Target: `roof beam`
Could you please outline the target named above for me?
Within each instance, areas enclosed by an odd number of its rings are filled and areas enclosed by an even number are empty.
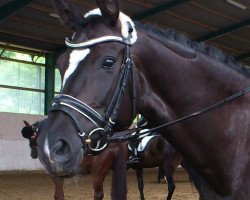
[[[146,18],[153,15],[163,11],[174,7],[184,3],[190,0],[173,0],[173,1],[166,3],[163,4],[150,9],[140,14],[136,15],[133,17],[132,18],[132,19],[137,20],[145,19]]]
[[[0,22],[2,21],[15,12],[19,10],[25,6],[35,0],[14,0],[0,7]]]
[[[250,57],[250,52],[248,52],[243,54],[242,54],[235,57],[235,58],[237,61],[241,61],[245,59]]]
[[[195,40],[198,42],[202,42],[210,40],[221,36],[229,33],[236,30],[240,29],[249,25],[250,25],[250,19],[248,19],[246,20],[241,22],[227,27],[219,30],[217,31],[212,32],[206,35],[200,37]]]

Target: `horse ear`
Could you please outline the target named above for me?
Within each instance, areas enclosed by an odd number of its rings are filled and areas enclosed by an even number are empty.
[[[96,0],[97,5],[101,11],[102,15],[109,24],[113,26],[115,25],[118,19],[120,10],[119,9],[119,5],[118,0]]]
[[[68,0],[53,0],[54,6],[62,22],[66,27],[75,31],[81,26],[81,21],[83,17],[77,7],[73,6]]]
[[[34,131],[39,127],[39,121],[38,121],[34,123],[33,126],[35,130]]]
[[[29,123],[27,121],[23,120],[23,121],[25,125],[25,126],[29,126]]]

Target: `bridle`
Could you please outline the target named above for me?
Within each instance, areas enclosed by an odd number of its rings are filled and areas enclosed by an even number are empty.
[[[130,37],[128,38],[124,38],[116,36],[106,36],[90,40],[85,42],[79,43],[73,43],[70,39],[66,38],[65,43],[69,48],[78,49],[83,49],[103,43],[116,42],[126,46],[125,48],[122,65],[121,65],[116,87],[108,107],[103,116],[91,107],[85,103],[76,98],[69,95],[64,94],[60,94],[54,98],[50,112],[60,111],[66,114],[71,120],[79,136],[81,137],[83,144],[87,144],[90,151],[97,152],[103,150],[107,146],[107,142],[105,142],[105,138],[106,138],[110,135],[118,117],[122,98],[126,88],[128,84],[128,80],[131,80],[132,93],[133,101],[133,109],[132,107],[133,118],[136,114],[136,96],[134,79],[133,62],[131,56],[131,46],[130,40],[131,34],[133,30],[132,27],[129,29]],[[94,124],[96,128],[94,129],[88,134],[81,130],[80,122],[76,117],[74,112],[76,112],[90,120]],[[102,136],[96,147],[95,148],[91,147],[91,136],[97,132],[101,132]]]

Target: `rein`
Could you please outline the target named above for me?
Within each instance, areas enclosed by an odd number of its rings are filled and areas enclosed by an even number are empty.
[[[205,113],[213,110],[218,108],[219,107],[231,102],[241,97],[250,92],[250,85],[232,95],[216,103],[201,110],[188,115],[184,116],[180,118],[163,124],[153,128],[149,129],[138,128],[132,129],[136,134],[128,134],[121,136],[115,137],[111,137],[107,139],[108,141],[108,143],[117,142],[121,142],[131,140],[135,138],[141,137],[143,135],[150,135],[150,133],[152,133],[162,128],[173,125],[180,122],[196,117]]]

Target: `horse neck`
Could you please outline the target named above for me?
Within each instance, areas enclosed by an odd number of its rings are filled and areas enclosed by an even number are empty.
[[[149,96],[159,103],[160,102],[168,106],[169,107],[164,109],[173,109],[177,115],[182,115],[203,108],[227,97],[244,88],[250,83],[248,79],[241,74],[208,56],[190,50],[174,42],[168,41],[160,42],[148,35],[140,33],[136,48],[138,55],[136,55],[138,63],[138,70],[140,74],[141,93],[148,97]]]
[[[156,125],[168,122],[192,113],[207,107],[231,95],[249,85],[249,79],[230,68],[202,54],[186,50],[175,44],[170,42],[163,44],[144,34],[141,34],[135,46],[135,60],[138,73],[139,91],[139,96],[138,100],[139,110],[149,121]],[[231,113],[227,113],[222,116],[218,115],[224,110],[214,111],[212,114],[200,117],[190,122],[178,124],[172,127],[159,130],[163,136],[189,160],[210,185],[219,193],[224,195],[230,193],[232,177],[226,172],[230,172],[234,164],[229,164],[230,160],[224,155],[230,152],[236,131],[233,136],[225,135],[230,117]],[[211,138],[217,138],[216,144],[206,142],[211,140]],[[214,126],[216,114],[216,120],[221,122],[221,126]],[[230,111],[232,112],[236,109],[235,107]],[[212,158],[211,155],[218,155]],[[225,168],[229,169],[223,171]]]

